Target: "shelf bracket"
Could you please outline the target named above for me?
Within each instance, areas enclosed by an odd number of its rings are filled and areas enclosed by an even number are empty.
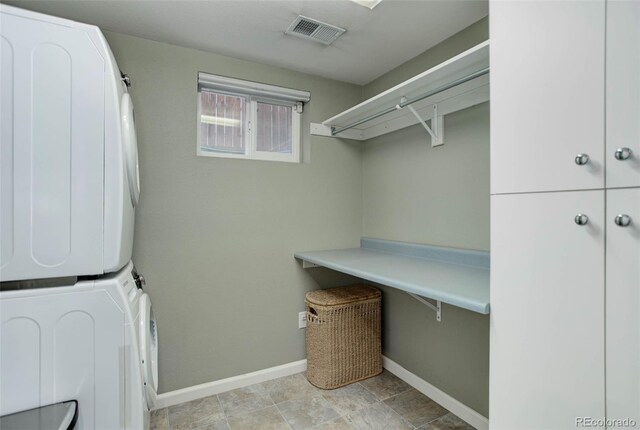
[[[441,323],[442,317],[441,301],[437,300],[435,305],[431,303],[423,298],[415,294],[411,293],[406,293],[427,307],[435,312],[436,312],[436,321]]]
[[[302,268],[304,269],[320,267],[320,265],[315,264],[305,260],[302,260]]]
[[[415,108],[411,104],[404,106],[409,109],[431,136],[431,146],[434,147],[443,145],[444,143],[443,139],[444,135],[444,117],[438,114],[437,104],[433,104],[433,114],[430,127],[422,118]],[[396,105],[396,109],[402,109],[402,104],[408,100],[404,97],[403,97],[400,104]]]

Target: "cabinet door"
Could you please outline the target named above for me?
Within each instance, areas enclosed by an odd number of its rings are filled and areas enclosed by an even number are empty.
[[[490,427],[496,429],[568,429],[581,426],[577,419],[584,417],[604,419],[605,410],[604,351],[604,191],[581,191],[576,192],[542,193],[492,196],[491,243],[490,386]],[[587,225],[577,225],[574,218],[579,213],[588,215]]]
[[[492,194],[542,191],[596,189],[604,187],[605,5],[604,1],[490,1],[491,75],[491,180]],[[579,166],[575,160],[578,154],[588,154],[589,162]]]
[[[629,418],[640,424],[640,187],[621,190],[607,190],[607,230],[606,311],[607,415],[610,420]],[[630,222],[626,227],[624,222],[615,223],[617,215],[627,215]]]
[[[640,1],[607,1],[607,94],[606,122],[607,126],[606,165],[607,169],[607,187],[619,187],[640,186]]]

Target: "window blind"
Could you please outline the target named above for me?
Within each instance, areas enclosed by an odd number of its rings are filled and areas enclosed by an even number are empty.
[[[307,91],[292,89],[266,84],[236,79],[222,76],[199,72],[198,75],[198,90],[207,89],[213,91],[219,91],[228,92],[250,96],[255,96],[293,103],[306,102],[310,101],[310,93]]]

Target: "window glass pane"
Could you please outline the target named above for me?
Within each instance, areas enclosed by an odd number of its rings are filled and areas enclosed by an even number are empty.
[[[282,153],[292,153],[292,107],[257,102],[257,113],[256,142],[258,151]]]
[[[201,91],[201,112],[200,125],[201,129],[200,142],[202,151],[222,152],[240,154],[245,154],[245,121],[247,113],[247,101],[245,97],[229,95],[207,91]]]

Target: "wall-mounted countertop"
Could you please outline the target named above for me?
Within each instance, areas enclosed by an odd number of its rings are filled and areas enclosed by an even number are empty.
[[[490,310],[489,295],[489,252],[456,249],[367,238],[361,238],[361,248],[299,252],[295,253],[295,257],[303,261],[305,267],[321,266],[373,282],[399,289],[404,291],[483,314],[488,314]]]

